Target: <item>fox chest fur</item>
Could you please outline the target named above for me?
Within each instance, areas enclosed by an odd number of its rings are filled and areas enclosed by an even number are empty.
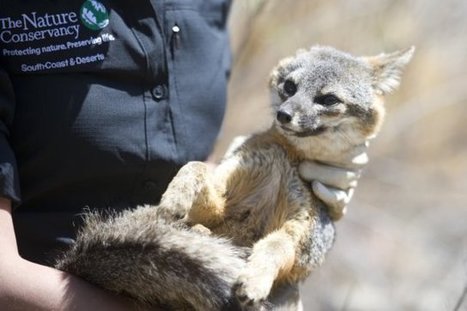
[[[195,162],[185,167],[174,180],[171,189],[178,179],[184,184],[190,182],[192,188],[200,189],[188,211],[185,221],[191,225],[201,225],[208,228],[214,235],[229,238],[234,245],[254,249],[257,242],[274,233],[281,233],[293,242],[290,251],[293,255],[289,257],[284,274],[279,271],[277,282],[287,281],[294,282],[304,279],[312,269],[321,263],[325,249],[328,249],[334,237],[334,230],[331,222],[317,198],[311,192],[310,185],[301,179],[298,172],[298,164],[306,158],[305,154],[295,148],[273,127],[268,131],[252,136],[223,160],[213,172],[206,172],[204,164]],[[317,227],[322,232],[322,228],[328,226],[327,236],[323,239],[310,239]],[[276,249],[280,251],[282,245],[289,245],[282,237],[277,239]],[[315,243],[326,240],[328,245],[320,250]],[[186,178],[192,178],[191,182]],[[315,251],[310,251],[313,247]]]
[[[310,231],[312,226],[312,217],[316,215],[317,201],[313,196],[309,185],[300,178],[298,172],[299,156],[267,132],[260,135],[252,137],[247,141],[218,167],[218,171],[214,173],[215,178],[225,179],[222,195],[224,200],[224,217],[222,222],[212,225],[206,224],[215,234],[230,237],[235,245],[250,247],[261,238],[282,227],[286,220],[294,218],[308,224]]]

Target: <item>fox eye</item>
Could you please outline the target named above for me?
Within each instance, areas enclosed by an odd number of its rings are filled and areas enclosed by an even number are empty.
[[[289,96],[293,96],[296,93],[297,89],[297,85],[291,80],[286,80],[284,83],[283,88],[284,92]]]
[[[324,95],[316,97],[314,101],[319,104],[325,106],[331,106],[342,102],[338,97],[332,94],[328,94]]]

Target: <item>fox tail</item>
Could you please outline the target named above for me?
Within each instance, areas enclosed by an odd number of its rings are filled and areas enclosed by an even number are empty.
[[[75,243],[56,263],[57,268],[74,274],[94,284],[116,293],[128,296],[143,304],[169,308],[192,308],[196,310],[234,310],[239,308],[233,292],[233,288],[239,274],[246,264],[247,250],[234,246],[226,239],[202,234],[188,228],[173,224],[156,217],[144,217],[155,207],[141,207],[133,211],[126,211],[121,214],[105,217],[98,213],[88,213],[84,218],[84,225],[78,235]]]

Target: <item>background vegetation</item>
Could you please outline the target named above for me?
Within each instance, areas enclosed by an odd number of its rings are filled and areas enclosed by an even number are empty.
[[[334,46],[357,55],[370,55],[416,45],[416,54],[403,78],[401,88],[386,100],[388,112],[383,130],[370,149],[370,163],[365,171],[346,217],[337,224],[338,235],[336,243],[323,267],[316,271],[301,288],[306,310],[467,310],[467,302],[457,307],[467,282],[467,37],[467,1],[457,0],[432,1],[420,0],[235,0],[230,22],[234,63],[229,94],[229,106],[222,135],[216,149],[219,156],[234,136],[264,129],[270,124],[272,116],[268,107],[267,79],[269,72],[280,58],[293,54],[299,48],[317,44]]]

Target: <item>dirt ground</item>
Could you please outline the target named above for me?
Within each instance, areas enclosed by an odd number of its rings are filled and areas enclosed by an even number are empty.
[[[372,143],[369,153],[371,161],[363,175],[345,218],[337,223],[337,240],[325,263],[301,287],[306,310],[467,310],[467,301],[457,307],[467,282],[467,30],[467,2],[460,0],[433,1],[415,0],[409,1],[395,0],[355,1],[335,0],[235,0],[230,22],[234,61],[229,93],[229,105],[223,131],[215,152],[219,157],[234,136],[267,128],[272,118],[268,105],[267,77],[269,72],[279,59],[314,44],[331,45],[358,55],[370,55],[416,45],[417,52],[403,78],[401,88],[387,99],[387,112],[386,122],[379,137]]]

